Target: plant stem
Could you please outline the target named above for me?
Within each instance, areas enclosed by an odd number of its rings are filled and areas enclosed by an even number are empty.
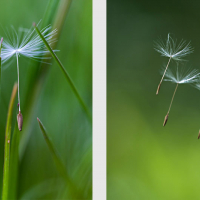
[[[173,94],[169,108],[168,113],[169,114],[172,104],[176,91],[178,87],[178,84],[180,83],[177,83],[176,87]]]
[[[9,189],[8,191],[9,177],[9,171],[10,153],[10,144],[11,130],[11,126],[12,118],[13,108],[17,91],[17,85],[15,82],[15,85],[14,85],[10,101],[8,112],[6,128],[5,139],[5,144],[4,157],[4,161],[3,178],[3,183],[2,196],[2,200],[6,200],[8,199],[8,195]]]
[[[55,60],[65,76],[72,89],[80,103],[82,107],[86,113],[88,117],[89,118],[91,123],[92,123],[92,117],[90,112],[89,111],[89,110],[82,99],[71,78],[68,73],[65,69],[63,65],[57,56],[53,51],[52,49],[41,33],[37,27],[35,23],[33,25],[39,36],[40,36],[47,48],[50,52],[52,56]]]
[[[156,94],[157,95],[158,95],[161,85],[162,82],[164,77],[169,65],[171,58],[172,57],[170,57],[167,65],[164,72],[160,82],[157,89]]]

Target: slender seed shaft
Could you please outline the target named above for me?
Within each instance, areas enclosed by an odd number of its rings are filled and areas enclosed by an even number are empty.
[[[19,109],[19,113],[21,111],[20,106],[20,100],[19,87],[19,66],[18,57],[18,53],[16,53],[17,63],[17,67],[18,81],[18,97]]]
[[[179,83],[177,83],[176,87],[173,94],[169,108],[168,113],[169,114],[172,104],[175,94],[177,90],[178,86]]]
[[[177,83],[176,87],[173,94],[169,108],[166,116],[165,117],[164,121],[163,126],[165,126],[168,120],[169,113],[172,105],[175,94],[177,90],[178,86],[179,83]]]
[[[157,89],[156,94],[157,95],[158,95],[161,85],[162,82],[164,77],[169,65],[171,58],[172,57],[170,57],[167,65],[164,72],[160,82]]]

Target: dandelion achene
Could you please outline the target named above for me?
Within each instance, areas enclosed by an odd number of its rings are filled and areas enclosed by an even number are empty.
[[[20,86],[19,74],[20,70],[19,63],[19,59],[20,55],[24,56],[25,57],[37,60],[42,59],[48,59],[50,58],[45,55],[50,52],[49,51],[46,47],[42,40],[37,34],[34,29],[26,30],[28,29],[21,28],[18,33],[13,29],[13,34],[8,34],[9,36],[7,40],[4,40],[1,51],[2,64],[6,62],[13,57],[16,57],[17,65],[18,87],[18,102],[19,114],[17,115],[18,127],[20,131],[22,130],[23,120],[22,114],[21,114],[20,93],[20,89],[19,84]],[[51,31],[51,26],[47,26],[41,30],[41,33],[50,45],[56,41],[55,37],[57,30],[55,30]],[[3,38],[1,38],[1,43],[2,45]]]
[[[19,114],[17,116],[18,127],[19,131],[22,131],[23,121],[23,117],[21,113],[21,111],[19,111]]]
[[[168,118],[169,114],[168,113],[165,117],[164,121],[163,126],[165,126],[168,120]]]

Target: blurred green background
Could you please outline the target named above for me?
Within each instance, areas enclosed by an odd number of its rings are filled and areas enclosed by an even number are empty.
[[[178,89],[172,106],[167,124],[164,128],[162,125],[166,114],[176,85],[168,82],[163,82],[159,95],[155,94],[161,77],[160,70],[163,64],[167,64],[168,58],[162,57],[154,50],[153,43],[160,37],[166,39],[168,33],[171,33],[173,38],[177,38],[178,42],[183,39],[189,42],[190,40],[195,52],[186,57],[188,61],[184,64],[192,68],[200,69],[200,14],[199,10],[200,6],[200,1],[163,1],[107,0],[107,97],[107,196],[109,200],[135,199],[172,200],[177,200],[200,199],[199,187],[200,185],[200,142],[197,138],[200,125],[200,91],[188,85],[181,85]],[[177,66],[175,62],[171,62],[169,67]]]
[[[78,188],[82,188],[84,192],[83,197],[86,199],[91,199],[92,191],[92,127],[63,74],[56,63],[51,59],[52,64],[46,65],[41,69],[35,62],[21,56],[19,59],[20,69],[20,86],[21,108],[24,119],[24,125],[21,134],[19,152],[20,159],[17,195],[17,199],[69,199],[68,186],[65,186],[64,182],[57,170],[47,145],[41,132],[36,118],[39,117],[46,128],[54,144],[62,158],[69,173]],[[63,26],[56,48],[60,51],[56,53],[73,80],[77,88],[90,110],[92,110],[92,0],[86,0],[82,1],[76,0],[72,0],[66,19],[65,18]],[[16,1],[12,0],[2,0],[0,5],[1,9],[0,16],[0,35],[6,39],[5,31],[9,30],[13,25],[16,30],[20,27],[27,28],[31,28],[33,22],[38,22],[43,19],[46,11],[49,0],[36,0],[32,1],[20,0]],[[5,130],[8,107],[13,86],[17,79],[16,58],[13,57],[13,62],[6,69],[2,71],[2,96],[0,110],[0,171],[3,172],[3,161]],[[58,12],[57,7],[52,9],[53,16],[52,25],[56,15],[61,15],[65,13]],[[33,96],[35,86],[38,86],[38,94]],[[13,116],[13,128],[16,121],[16,110]],[[58,4],[67,1],[68,0],[59,0]],[[2,180],[2,173],[0,173],[0,180]],[[0,188],[2,188],[2,181],[0,181]],[[17,101],[15,105],[17,110]]]

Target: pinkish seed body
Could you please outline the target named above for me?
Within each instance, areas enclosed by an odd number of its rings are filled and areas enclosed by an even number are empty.
[[[18,116],[17,114],[18,127],[19,131],[22,131],[23,121],[23,117],[21,113],[21,112],[20,110]]]

